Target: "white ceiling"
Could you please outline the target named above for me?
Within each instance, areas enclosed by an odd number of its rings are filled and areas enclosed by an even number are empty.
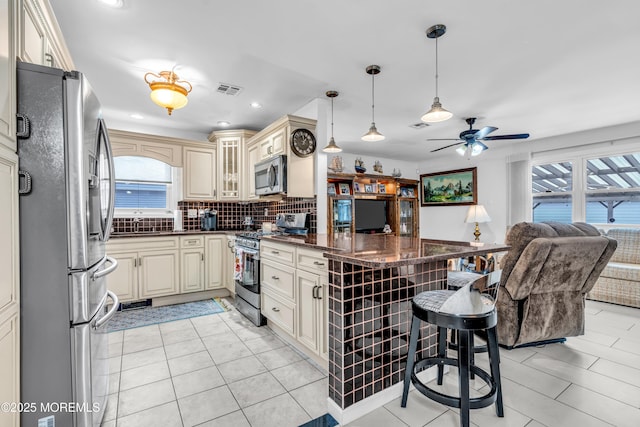
[[[325,99],[326,90],[338,90],[334,114],[336,142],[347,152],[413,161],[430,158],[429,151],[448,143],[426,138],[454,138],[467,127],[464,118],[477,117],[476,130],[488,125],[500,128],[492,134],[531,133],[530,139],[522,141],[489,141],[486,145],[535,144],[535,139],[640,120],[640,3],[635,0],[604,1],[588,0],[542,0],[525,2],[509,0],[462,1],[402,0],[252,0],[213,1],[203,0],[125,0],[122,9],[110,9],[96,0],[50,0],[77,69],[86,73],[101,101],[109,127],[203,140],[223,119],[232,123],[232,128],[260,129],[284,114],[293,113],[315,98]],[[171,116],[151,102],[143,74],[175,67],[178,75],[194,84],[188,105]],[[425,29],[435,24],[447,25],[447,33],[439,39],[439,93],[443,106],[455,114],[449,121],[418,130],[410,128],[430,106],[435,94],[435,40],[425,38]],[[359,140],[371,123],[371,77],[364,72],[367,65],[378,64],[383,70],[375,79],[375,116],[378,130],[387,137],[384,142],[366,143]],[[219,82],[240,85],[244,90],[236,97],[216,93]],[[265,107],[256,111],[248,105],[255,100]],[[454,147],[440,152],[455,157]],[[129,117],[135,113],[145,116],[142,121]]]

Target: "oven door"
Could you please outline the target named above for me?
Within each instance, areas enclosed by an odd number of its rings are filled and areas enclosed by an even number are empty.
[[[259,262],[260,258],[259,254],[259,250],[240,247],[236,247],[236,269],[240,274],[236,274],[236,283],[240,286],[253,293],[258,294],[260,290],[260,267]]]

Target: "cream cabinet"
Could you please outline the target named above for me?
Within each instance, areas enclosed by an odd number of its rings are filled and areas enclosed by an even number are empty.
[[[245,194],[247,200],[256,199],[260,197],[256,194],[255,181],[255,164],[260,161],[260,148],[259,141],[255,142],[247,147],[247,152],[245,158],[246,159],[245,166]]]
[[[204,236],[180,236],[180,269],[181,273],[180,292],[183,293],[201,291],[205,289],[205,253]]]
[[[51,7],[47,0],[19,0],[15,3],[20,4],[18,15],[18,56],[21,61],[54,67],[72,71],[74,66]]]
[[[229,261],[225,249],[227,245],[227,237],[224,235],[205,236],[206,277],[205,287],[207,290],[223,288],[225,285],[225,272],[223,265]]]
[[[0,377],[2,380],[0,383],[0,402],[4,402],[15,403],[20,402],[19,383],[20,379],[19,350],[20,345],[18,323],[19,325],[18,315],[17,313],[8,319],[0,322]],[[20,413],[17,411],[0,411],[0,426],[20,426],[19,418]]]
[[[223,131],[214,131],[209,136],[209,140],[215,143],[217,148],[217,181],[218,199],[222,201],[230,201],[246,199],[246,194],[242,185],[241,186],[245,171],[243,159],[244,148],[246,141],[254,135],[255,131],[241,130],[227,130]]]
[[[20,402],[19,372],[20,347],[19,338],[20,315],[19,260],[18,187],[17,166],[18,158],[14,151],[0,144],[0,237],[0,298],[0,379],[0,402]],[[5,412],[0,411],[0,426],[19,426],[19,413]]]
[[[264,160],[281,154],[286,154],[286,147],[285,134],[286,128],[283,128],[276,130],[268,136],[261,140],[259,144],[259,150],[260,160]]]
[[[108,288],[117,294],[121,302],[125,302],[175,294],[179,293],[180,273],[179,243],[177,237],[121,238],[110,240],[107,245],[107,253],[118,261],[118,268],[106,278]]]
[[[16,67],[14,42],[15,28],[13,16],[14,12],[15,2],[11,1],[1,1],[0,6],[0,49],[0,143],[6,146],[12,151],[16,151],[15,127],[16,91],[15,68]]]
[[[216,148],[199,148],[185,147],[183,155],[184,161],[183,180],[184,178],[184,199],[189,200],[212,200],[216,198]]]
[[[327,321],[328,317],[327,292],[328,284],[327,261],[320,250],[304,248],[264,238],[261,242],[261,282],[262,314],[273,324],[300,343],[308,354],[320,361],[328,361]]]

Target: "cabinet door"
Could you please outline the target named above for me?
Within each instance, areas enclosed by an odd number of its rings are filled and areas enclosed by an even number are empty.
[[[0,379],[0,402],[20,402],[19,387],[19,347],[18,316],[16,315],[4,322],[0,324]],[[19,426],[19,411],[0,411],[0,425],[10,427]]]
[[[255,164],[260,161],[260,151],[261,147],[258,143],[248,147],[247,154],[247,167],[245,168],[246,174],[245,173],[246,185],[246,195],[247,199],[256,199],[259,197],[256,195],[255,184]]]
[[[213,149],[207,149],[185,148],[184,153],[184,195],[185,199],[214,199],[216,195],[215,179],[215,169],[216,151]]]
[[[18,210],[17,155],[0,145],[0,237],[0,284],[0,313],[6,310],[17,310],[19,303],[19,261]]]
[[[223,248],[226,247],[226,236],[217,237],[209,236],[206,239],[206,280],[205,289],[217,289],[224,286],[223,277]]]
[[[21,47],[20,58],[22,61],[41,65],[44,65],[44,57],[46,41],[44,33],[40,25],[38,25],[38,20],[29,6],[27,6],[27,2],[24,2],[23,5],[21,27]]]
[[[270,137],[272,149],[272,155],[285,154],[286,147],[285,134],[285,130],[284,128],[276,132]]]
[[[159,252],[140,252],[138,261],[139,289],[141,298],[151,298],[159,296],[170,295],[178,293],[179,289],[179,259],[178,250],[173,251]]]
[[[2,33],[0,36],[0,143],[5,145],[15,152],[16,150],[16,141],[14,133],[15,111],[16,102],[15,65],[15,55],[14,44],[15,29],[13,17],[13,7],[18,2],[10,1],[0,1],[0,28]]]
[[[184,293],[204,290],[204,250],[201,248],[197,248],[193,249],[184,249],[180,251],[181,255],[181,273],[182,279],[180,285],[180,292]]]
[[[316,353],[319,351],[319,339],[318,326],[319,306],[318,301],[322,301],[316,297],[317,293],[320,288],[320,277],[319,275],[297,270],[296,275],[297,288],[298,292],[297,307],[297,340]]]
[[[115,293],[121,302],[134,301],[138,299],[138,273],[137,269],[138,259],[138,252],[130,252],[128,253],[123,253],[109,254],[117,260],[118,266],[115,271],[106,276],[107,284],[107,288]]]
[[[219,177],[218,181],[219,185],[219,200],[238,200],[240,195],[240,138],[219,138],[217,150],[219,161]]]

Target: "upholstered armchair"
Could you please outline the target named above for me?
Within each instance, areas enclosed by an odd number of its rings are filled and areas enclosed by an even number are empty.
[[[522,345],[561,339],[570,336],[578,336],[584,334],[584,318],[585,296],[592,288],[617,246],[616,241],[601,235],[595,227],[585,223],[566,224],[557,222],[535,223],[523,223],[515,224],[508,232],[505,243],[512,247],[501,261],[502,277],[496,306],[498,311],[498,335],[499,343],[509,348]]]

